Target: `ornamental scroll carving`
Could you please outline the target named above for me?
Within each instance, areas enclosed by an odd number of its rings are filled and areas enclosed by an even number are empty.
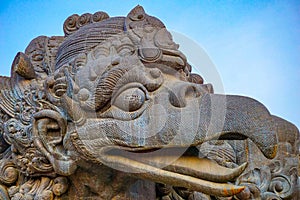
[[[248,97],[214,94],[212,84],[205,84],[201,76],[192,72],[192,68],[164,25],[158,18],[148,15],[141,6],[137,6],[125,17],[110,17],[106,12],[86,13],[80,16],[76,14],[66,19],[63,28],[66,36],[38,37],[30,42],[24,53],[19,52],[13,62],[10,77],[0,77],[0,199],[28,200],[47,199],[159,199],[163,200],[232,199],[242,200],[251,199],[299,199],[299,131],[293,124],[273,115],[259,102]]]

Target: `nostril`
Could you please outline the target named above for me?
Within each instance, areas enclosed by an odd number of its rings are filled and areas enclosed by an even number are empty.
[[[169,94],[169,100],[172,106],[173,105],[175,107],[182,108],[186,106],[186,102],[184,98],[181,98],[183,97],[179,95],[181,94],[175,93],[170,91]]]
[[[188,101],[197,98],[199,98],[204,91],[197,87],[197,85],[193,84],[194,85],[188,84],[182,84],[174,87],[172,91],[169,91],[169,100],[170,102],[173,106],[181,108],[185,107],[188,103]]]
[[[188,87],[187,87],[185,91],[185,95],[184,95],[186,99],[196,98],[200,96],[201,94],[199,90],[194,86],[190,86]]]

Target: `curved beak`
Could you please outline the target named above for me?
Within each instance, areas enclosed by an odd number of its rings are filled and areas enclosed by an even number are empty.
[[[277,148],[277,134],[279,127],[276,118],[270,114],[266,107],[259,102],[251,98],[247,97],[231,95],[206,94],[201,97],[200,104],[199,132],[195,138],[202,141],[203,139],[208,140],[211,138],[233,140],[239,140],[248,138],[253,141],[267,158],[273,158],[276,156]]]

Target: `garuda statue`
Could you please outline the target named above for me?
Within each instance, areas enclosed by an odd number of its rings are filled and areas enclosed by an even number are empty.
[[[214,94],[212,85],[203,83],[202,77],[191,72],[191,67],[163,23],[157,18],[147,15],[141,6],[137,6],[125,17],[110,17],[104,12],[70,16],[64,23],[65,36],[37,37],[30,42],[24,53],[19,52],[12,63],[11,77],[0,77],[0,193],[1,199],[27,200],[51,199],[153,199],[162,200],[231,199],[245,200],[250,199],[299,199],[299,131],[294,125],[278,117],[271,115],[262,104],[251,98],[240,96]]]

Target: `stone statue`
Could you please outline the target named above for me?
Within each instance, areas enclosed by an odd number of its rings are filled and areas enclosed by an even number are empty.
[[[163,199],[188,200],[205,199],[299,199],[299,131],[294,125],[278,117],[271,115],[262,104],[251,98],[240,96],[214,94],[212,85],[203,83],[202,77],[191,72],[191,67],[163,23],[157,18],[147,15],[141,6],[137,6],[125,17],[110,17],[104,12],[70,16],[64,23],[65,36],[56,36],[52,37],[40,36],[31,41],[24,53],[18,52],[12,64],[11,77],[0,77],[0,157],[0,199],[28,200],[47,199]]]

